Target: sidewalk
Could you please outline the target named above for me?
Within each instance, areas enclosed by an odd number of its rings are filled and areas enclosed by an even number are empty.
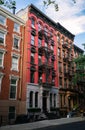
[[[46,120],[35,122],[23,124],[13,125],[9,125],[0,127],[0,130],[33,130],[34,129],[46,127],[56,125],[65,124],[69,123],[82,121],[85,120],[85,118],[77,117],[73,118],[64,118],[52,120]]]

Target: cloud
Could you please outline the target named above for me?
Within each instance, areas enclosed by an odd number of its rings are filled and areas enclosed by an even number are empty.
[[[59,7],[59,11],[57,13],[55,10],[53,5],[51,5],[45,10],[44,11],[44,13],[56,22],[59,22],[67,29],[72,33],[76,35],[77,34],[85,32],[85,14],[83,13],[85,9],[85,0],[76,0],[76,2],[74,5],[73,0],[56,0],[57,4],[58,2]],[[43,11],[42,5],[41,7],[42,3],[42,0],[39,0],[39,3],[37,3],[37,7],[39,7],[40,4],[40,9],[42,9]]]

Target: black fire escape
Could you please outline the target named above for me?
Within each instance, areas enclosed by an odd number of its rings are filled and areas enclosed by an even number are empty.
[[[38,50],[38,54],[42,56],[43,55],[45,59],[45,60],[40,62],[39,65],[39,76],[43,74],[41,73],[45,73],[46,77],[46,81],[44,82],[42,82],[42,86],[48,88],[50,88],[55,85],[54,80],[56,75],[54,67],[55,55],[54,57],[53,50],[52,51],[51,46],[54,46],[54,41],[52,39],[52,35],[51,35],[43,30],[41,30],[37,33],[39,33],[39,37],[44,38],[44,41],[48,44],[45,46],[46,45],[42,46],[39,46]]]

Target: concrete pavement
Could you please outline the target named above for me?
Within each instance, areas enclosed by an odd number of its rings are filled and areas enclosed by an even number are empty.
[[[75,122],[84,121],[85,119],[85,118],[77,117],[73,118],[63,118],[52,120],[46,120],[35,122],[22,124],[14,125],[9,125],[0,127],[0,130],[31,130],[35,129],[40,128],[51,126],[63,124],[71,123]]]

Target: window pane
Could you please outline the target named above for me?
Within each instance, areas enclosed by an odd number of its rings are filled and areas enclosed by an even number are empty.
[[[12,60],[12,69],[17,70],[18,68],[18,58],[17,57],[13,57]]]
[[[19,40],[16,38],[14,38],[14,46],[17,50],[18,48],[18,44]]]
[[[0,65],[2,65],[3,57],[3,53],[1,51],[0,53]]]
[[[31,108],[33,105],[33,92],[31,90],[30,94],[30,98],[29,105]]]
[[[20,30],[20,25],[16,23],[14,25],[14,31],[19,32]]]
[[[31,44],[34,45],[34,37],[35,36],[31,35]]]
[[[0,32],[0,44],[3,44],[4,42],[4,33],[2,32]]]
[[[6,18],[4,16],[0,15],[0,24],[1,24],[5,25],[6,21]]]
[[[10,90],[10,98],[11,98],[15,99],[16,97],[16,87],[17,83],[16,85],[17,81],[16,79],[11,79]]]

